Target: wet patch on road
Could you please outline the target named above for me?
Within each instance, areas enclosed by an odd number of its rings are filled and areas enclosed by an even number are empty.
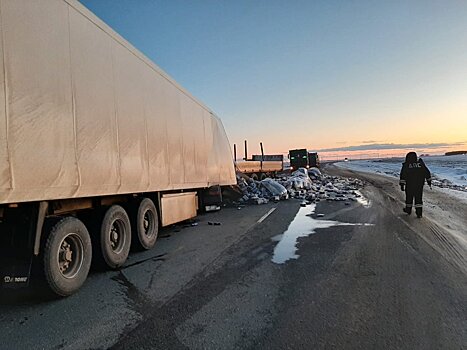
[[[165,261],[167,253],[162,253],[164,254],[159,254],[155,256],[151,256],[147,258],[131,263],[125,264],[122,268],[122,270],[139,265],[144,263],[148,261],[155,261],[153,262],[160,261]]]
[[[285,232],[272,238],[272,240],[278,242],[274,250],[272,262],[278,264],[283,264],[289,260],[293,259],[297,259],[301,256],[297,254],[298,246],[297,248],[298,238],[307,237],[315,233],[317,229],[323,229],[338,226],[372,226],[375,224],[365,223],[349,223],[330,220],[319,220],[313,217],[316,208],[316,204],[312,204],[309,206],[300,208],[296,215]],[[359,198],[364,198],[363,196]]]

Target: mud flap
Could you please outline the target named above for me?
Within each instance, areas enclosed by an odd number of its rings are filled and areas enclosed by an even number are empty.
[[[27,287],[29,284],[31,272],[32,262],[32,256],[20,258],[18,257],[10,257],[10,258],[1,256],[0,261],[0,276],[1,288],[16,288]]]
[[[4,216],[0,222],[0,288],[15,288],[28,287],[30,280],[32,263],[34,256],[33,251],[35,231],[35,225],[37,218],[37,206],[33,204],[24,207],[7,209]]]
[[[199,197],[199,209],[203,212],[216,211],[221,209],[222,199],[223,201],[221,187],[218,185],[212,186],[206,189],[201,190],[198,195]]]

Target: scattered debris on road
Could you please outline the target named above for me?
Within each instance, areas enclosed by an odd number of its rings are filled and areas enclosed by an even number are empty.
[[[265,204],[271,201],[277,202],[291,198],[295,198],[301,200],[301,205],[303,206],[323,200],[332,201],[357,201],[361,196],[357,190],[363,187],[363,183],[360,179],[323,175],[318,168],[300,168],[288,176],[283,176],[277,179],[266,178],[260,181],[255,180],[243,174],[237,174],[237,187],[233,186],[229,191],[228,197],[240,211],[245,204]]]

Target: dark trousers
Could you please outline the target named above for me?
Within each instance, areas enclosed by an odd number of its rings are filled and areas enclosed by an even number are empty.
[[[407,186],[405,191],[406,193],[406,204],[407,212],[410,213],[412,209],[413,205],[414,206],[416,211],[417,216],[422,214],[423,203],[422,200],[423,190],[423,186]],[[415,206],[413,204],[413,203],[415,199]]]

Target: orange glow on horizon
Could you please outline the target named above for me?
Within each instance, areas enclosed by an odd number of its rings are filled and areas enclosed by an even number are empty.
[[[272,147],[263,142],[265,154],[280,154],[284,155],[286,160],[289,149],[296,149],[305,148],[311,151],[318,151],[322,160],[338,160],[346,158],[353,159],[380,158],[403,157],[410,151],[416,151],[418,155],[441,155],[451,151],[467,151],[467,142],[463,143],[458,143],[454,145],[433,148],[427,147],[399,148],[384,149],[352,150],[326,151],[322,151],[307,146],[303,144],[298,144],[291,147],[280,147],[277,143]],[[249,142],[248,145],[248,159],[254,154],[261,154],[259,143],[256,145]],[[237,160],[244,158],[244,148],[243,143],[237,145]],[[289,146],[292,143],[286,142]]]

